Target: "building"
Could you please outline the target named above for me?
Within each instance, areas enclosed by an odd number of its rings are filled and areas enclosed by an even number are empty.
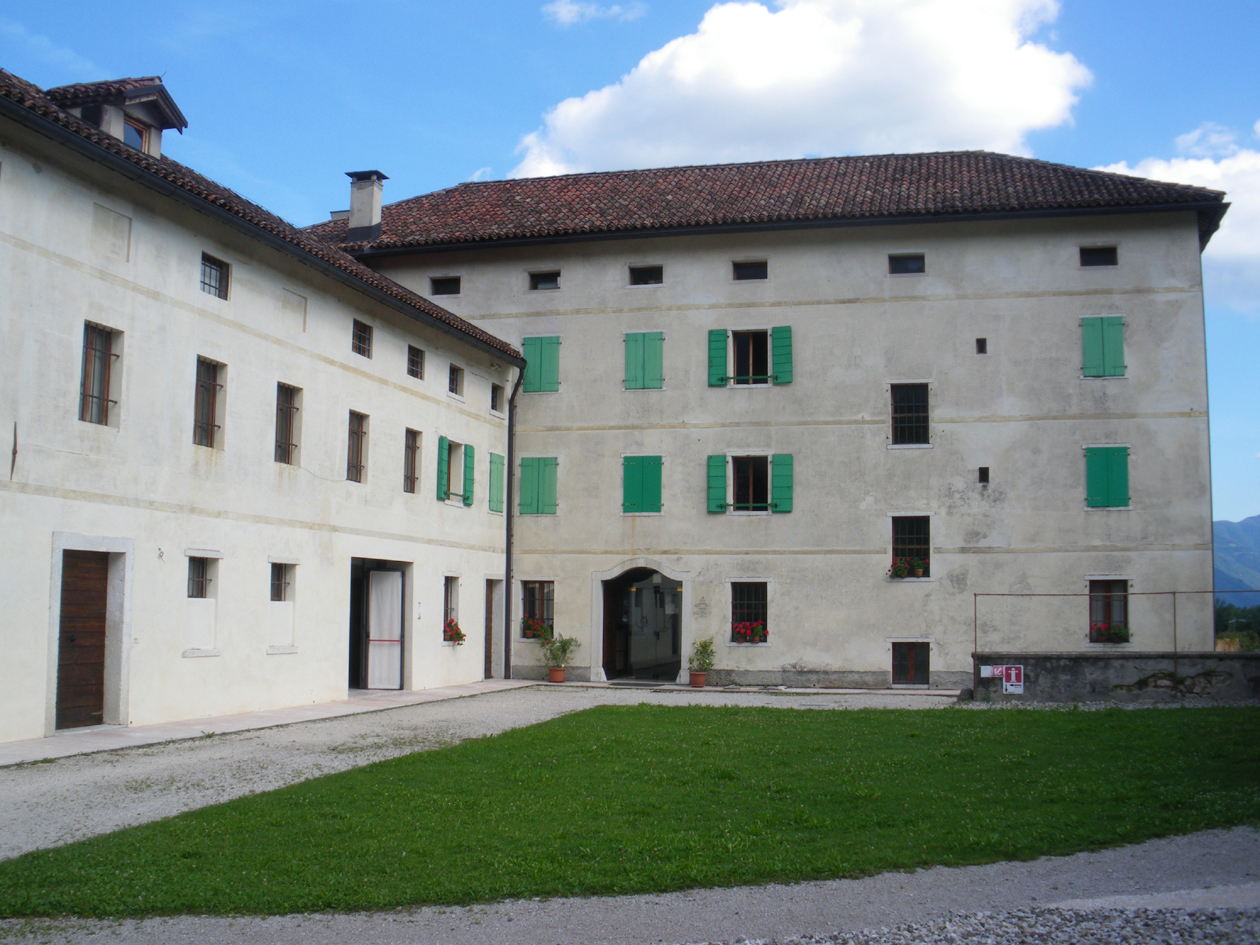
[[[618,172],[466,184],[384,206],[378,235],[351,232],[336,218],[310,230],[371,267],[520,347],[529,361],[518,406],[513,600],[529,615],[581,640],[577,678],[675,679],[694,639],[716,638],[718,682],[859,686],[970,686],[973,651],[1168,650],[1168,599],[1148,592],[1211,590],[1212,568],[1206,374],[1200,254],[1227,208],[1221,193],[982,152],[838,158]],[[1211,650],[1211,594],[1178,601],[1179,647]],[[538,675],[536,647],[517,624],[509,629],[514,674]],[[1075,595],[1071,597],[976,598],[977,593]]]
[[[34,737],[99,722],[134,725],[346,698],[347,688],[421,688],[482,679],[490,656],[488,626],[503,604],[504,554],[503,469],[508,446],[505,399],[524,363],[518,350],[161,154],[161,134],[186,122],[158,78],[41,89],[0,71],[0,359],[0,410],[10,468],[0,480],[2,643],[0,741]],[[379,207],[380,174],[364,173],[352,184],[359,213]],[[447,617],[461,626],[465,645],[443,640]]]

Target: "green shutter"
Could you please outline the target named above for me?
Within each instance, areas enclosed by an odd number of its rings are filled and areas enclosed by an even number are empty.
[[[789,325],[771,328],[772,360],[773,384],[792,384],[793,376],[792,329]]]
[[[1118,507],[1125,507],[1130,505],[1128,457],[1128,449],[1124,447],[1110,448],[1108,479],[1111,505]]]
[[[643,335],[643,389],[663,389],[663,332],[650,332]]]
[[[560,384],[559,363],[561,342],[559,336],[552,336],[541,339],[542,345],[542,368],[541,391],[558,391]]]
[[[1124,361],[1124,320],[1122,316],[1109,316],[1099,319],[1101,326],[1102,339],[1103,375],[1108,376],[1124,376],[1126,369]]]
[[[553,457],[538,459],[539,467],[538,510],[540,514],[555,514],[557,510],[557,475],[558,459]]]
[[[445,436],[440,436],[438,444],[437,497],[439,501],[446,501],[448,497],[449,441]]]
[[[473,503],[475,479],[475,451],[473,446],[465,444],[464,449],[463,482],[463,504],[470,507]]]
[[[627,333],[625,337],[625,390],[644,389],[643,352],[645,335],[641,333]]]
[[[1083,365],[1082,370],[1083,376],[1090,377],[1105,376],[1103,319],[1098,317],[1081,318],[1081,323],[1083,354]]]
[[[538,514],[538,460],[534,458],[523,458],[521,462],[520,489],[520,496],[519,505],[521,514]]]
[[[709,455],[707,462],[707,479],[708,483],[707,500],[708,513],[725,513],[727,509],[726,478],[726,469],[727,459],[725,455]]]
[[[491,512],[502,512],[504,508],[504,456],[490,452],[488,505]]]
[[[792,454],[774,454],[771,458],[771,511],[775,513],[790,513],[793,509],[793,495],[794,461]]]
[[[522,353],[527,363],[522,384],[522,390],[526,392],[536,392],[542,389],[540,380],[542,368],[541,361],[541,338],[525,338],[522,342]]]
[[[1128,462],[1128,447],[1088,447],[1086,451],[1087,475],[1087,506],[1092,507],[1123,507],[1130,505]]]
[[[643,468],[641,462],[642,457],[634,456],[624,456],[623,461],[623,513],[636,513],[641,512],[642,486],[642,478]]]
[[[710,387],[724,387],[727,383],[726,371],[727,367],[727,333],[725,329],[709,330],[709,378],[708,383]]]
[[[559,360],[560,340],[559,336],[525,338],[522,342],[522,352],[527,362],[522,388],[526,392],[536,392],[557,391],[559,387]]]
[[[641,511],[647,513],[659,513],[662,508],[662,457],[658,456],[642,457],[642,478]]]

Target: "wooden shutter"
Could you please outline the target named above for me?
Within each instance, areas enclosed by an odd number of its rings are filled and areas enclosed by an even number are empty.
[[[1082,375],[1088,377],[1105,376],[1103,319],[1098,317],[1081,318],[1083,358]]]
[[[709,330],[709,345],[708,354],[709,360],[708,383],[709,387],[726,387],[727,379],[726,373],[727,365],[727,333],[725,329]]]
[[[542,371],[541,338],[525,338],[522,342],[522,352],[527,363],[522,384],[523,392],[536,392],[542,390],[541,383]]]
[[[440,435],[438,445],[437,497],[439,501],[446,501],[449,497],[448,485],[450,445],[447,437]]]
[[[1101,324],[1103,369],[1104,376],[1124,376],[1126,369],[1124,361],[1124,320],[1122,316],[1108,316],[1100,319]]]
[[[1092,507],[1123,507],[1130,505],[1128,462],[1128,447],[1087,447],[1086,452],[1087,474],[1087,506]]]
[[[490,452],[489,485],[488,502],[490,511],[499,512],[504,511],[504,456]]]
[[[1124,447],[1116,447],[1108,449],[1109,455],[1108,483],[1110,502],[1110,506],[1123,507],[1130,505],[1128,458],[1128,449]]]
[[[643,352],[645,335],[641,333],[627,333],[625,337],[625,389],[630,390],[643,389],[644,384],[643,363],[644,365]]]
[[[473,503],[475,478],[475,451],[473,445],[464,445],[463,483],[463,504],[470,507]]]
[[[540,391],[558,391],[560,383],[559,372],[560,346],[561,342],[559,336],[552,336],[539,339],[541,343],[541,353],[542,374]]]
[[[707,508],[709,513],[725,513],[727,509],[726,478],[726,471],[727,459],[725,455],[709,455],[707,462]]]
[[[538,460],[534,458],[522,458],[521,463],[520,492],[519,508],[521,514],[538,514]]]
[[[793,374],[792,329],[789,325],[771,328],[772,364],[772,380],[775,385],[792,383]]]
[[[771,458],[771,511],[775,513],[790,513],[793,509],[794,458],[792,454],[774,454]]]
[[[641,462],[642,457],[632,456],[625,456],[623,460],[623,513],[636,513],[641,511],[642,487],[642,476],[643,468]]]
[[[658,332],[643,333],[643,361],[642,376],[644,389],[659,389],[663,387],[663,332]]]
[[[537,460],[539,464],[538,485],[538,510],[540,514],[555,514],[557,510],[557,476],[558,458],[548,457]]]

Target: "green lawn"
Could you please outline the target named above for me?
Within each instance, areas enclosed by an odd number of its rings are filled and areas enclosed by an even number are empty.
[[[639,706],[597,708],[510,733],[404,757],[0,863],[0,914],[124,916],[367,910],[421,904],[460,904],[514,897],[641,893],[685,888],[857,876],[937,864],[968,864],[1067,853],[1206,828],[1260,823],[1260,708],[1143,711],[841,711]]]

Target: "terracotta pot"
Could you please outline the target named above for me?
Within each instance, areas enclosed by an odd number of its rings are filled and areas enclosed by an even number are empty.
[[[690,685],[694,688],[703,688],[706,683],[707,672],[702,672],[690,671]]]
[[[565,673],[566,671],[564,667],[556,668],[549,668],[549,681],[553,683],[563,683],[565,680]]]
[[[524,630],[523,633],[524,638],[529,639],[534,637],[535,635],[534,631],[530,630]]]
[[[923,569],[914,569],[914,576],[917,578],[921,578],[923,575]]]

